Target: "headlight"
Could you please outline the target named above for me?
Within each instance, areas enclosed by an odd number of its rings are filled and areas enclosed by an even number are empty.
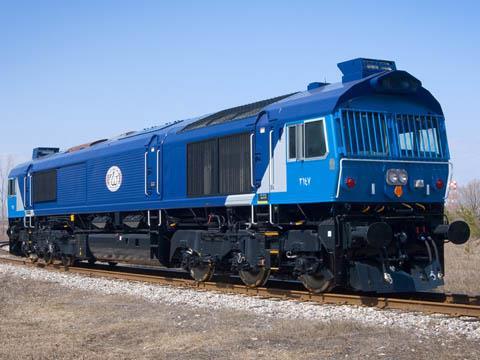
[[[400,184],[402,185],[406,185],[408,181],[408,173],[404,170],[399,170],[398,175]]]
[[[399,185],[406,185],[408,181],[408,174],[406,170],[400,169],[389,169],[386,174],[386,180],[387,184],[396,186]]]
[[[387,183],[391,185],[393,185],[397,184],[399,179],[398,176],[397,172],[390,170],[387,173]]]

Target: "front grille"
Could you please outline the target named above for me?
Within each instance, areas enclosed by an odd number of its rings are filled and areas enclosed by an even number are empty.
[[[346,156],[359,158],[363,157],[424,160],[428,159],[437,160],[444,160],[449,158],[443,117],[435,115],[417,114],[405,114],[348,109],[342,109],[337,114],[336,118],[339,147],[340,153]]]

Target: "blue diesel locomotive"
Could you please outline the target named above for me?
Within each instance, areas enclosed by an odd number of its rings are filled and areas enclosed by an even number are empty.
[[[444,210],[450,171],[449,153],[442,107],[420,81],[407,72],[398,70],[392,61],[359,58],[337,64],[344,75],[340,83],[310,83],[307,90],[220,111],[215,113],[77,146],[63,152],[56,148],[35,148],[32,160],[13,169],[9,175],[8,198],[10,252],[46,261],[61,260],[67,266],[77,261],[125,262],[183,268],[197,281],[208,281],[213,273],[238,274],[245,284],[252,287],[264,285],[271,274],[280,279],[298,279],[312,292],[327,291],[335,287],[364,292],[406,292],[433,289],[443,284],[445,240],[459,245],[469,239],[469,226],[461,220],[448,223]]]

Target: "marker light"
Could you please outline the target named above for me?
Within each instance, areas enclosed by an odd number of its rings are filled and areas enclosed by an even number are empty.
[[[351,178],[352,177],[347,177],[345,181],[345,182],[347,186],[347,187],[351,189],[355,187],[356,183],[355,179]]]
[[[395,71],[384,74],[381,74],[378,76],[371,79],[370,82],[371,86],[378,92],[395,93],[413,93],[417,91],[422,85],[420,81],[409,74],[403,71]]]
[[[418,179],[416,180],[415,181],[415,188],[424,188],[425,186],[424,180],[422,179]]]
[[[436,188],[440,190],[441,189],[444,187],[444,183],[442,179],[438,179],[435,184]]]
[[[403,195],[403,190],[402,186],[395,186],[394,190],[394,194],[399,198]]]

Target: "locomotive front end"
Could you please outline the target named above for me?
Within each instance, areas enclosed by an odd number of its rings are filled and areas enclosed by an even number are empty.
[[[335,131],[339,161],[339,170],[335,198],[338,205],[339,223],[344,235],[342,242],[346,257],[347,281],[350,287],[358,291],[397,292],[425,291],[443,285],[444,267],[444,242],[449,241],[455,244],[463,244],[468,240],[470,233],[468,225],[460,220],[449,223],[445,216],[444,203],[447,196],[451,170],[444,118],[440,107],[429,93],[421,87],[421,83],[407,72],[392,70],[370,78],[368,82],[371,92],[367,95],[354,98],[343,104],[335,116]]]

